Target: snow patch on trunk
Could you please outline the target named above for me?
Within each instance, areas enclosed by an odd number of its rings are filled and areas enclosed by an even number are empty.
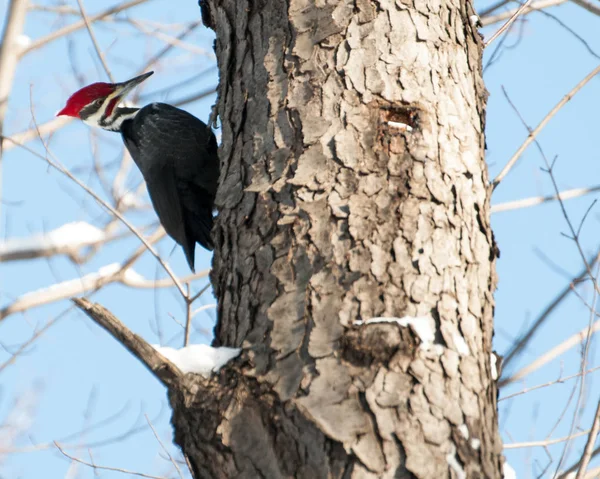
[[[470,350],[464,338],[456,331],[452,334],[452,338],[457,351],[461,356],[467,356],[470,354]]]
[[[435,322],[431,316],[422,316],[416,317],[406,316],[401,318],[393,317],[377,317],[365,320],[358,320],[353,324],[358,325],[378,323],[395,322],[401,326],[411,328],[421,341],[420,348],[423,350],[428,350],[432,348],[432,346],[439,346],[441,349],[441,345],[435,345]]]
[[[456,457],[456,448],[453,444],[450,451],[446,457],[447,462],[450,468],[454,471],[456,479],[466,479],[466,474],[463,468],[459,462]]]
[[[498,378],[497,363],[497,358],[495,354],[491,352],[490,357],[491,376],[493,380],[497,380]]]

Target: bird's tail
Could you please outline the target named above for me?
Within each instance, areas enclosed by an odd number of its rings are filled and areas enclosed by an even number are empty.
[[[190,217],[187,225],[188,233],[186,236],[187,241],[183,247],[188,264],[191,270],[195,272],[194,264],[195,258],[195,246],[196,242],[206,249],[212,251],[214,245],[211,237],[211,233],[213,222],[212,208],[202,208],[195,211]]]

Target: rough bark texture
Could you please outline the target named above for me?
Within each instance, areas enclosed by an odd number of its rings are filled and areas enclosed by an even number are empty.
[[[203,16],[216,31],[220,76],[218,110],[223,130],[222,165],[213,280],[219,303],[216,344],[245,348],[245,359],[210,380],[188,377],[188,387],[171,391],[176,437],[198,478],[377,478],[501,477],[501,443],[497,432],[496,387],[490,369],[495,279],[495,248],[489,223],[488,179],[484,159],[485,90],[481,76],[481,39],[470,23],[473,8],[464,0],[319,0],[203,0]],[[430,315],[436,331],[436,344],[426,349],[412,330],[393,323],[355,326],[356,319]],[[409,124],[413,131],[404,131],[388,121]]]

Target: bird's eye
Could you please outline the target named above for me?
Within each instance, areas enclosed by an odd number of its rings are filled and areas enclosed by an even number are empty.
[[[96,99],[93,103],[93,105],[98,106],[100,106],[102,104],[103,100],[101,99]]]

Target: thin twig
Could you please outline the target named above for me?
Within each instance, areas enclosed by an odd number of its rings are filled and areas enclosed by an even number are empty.
[[[194,302],[197,299],[205,292],[210,288],[211,284],[212,283],[209,283],[204,287],[197,293],[192,297],[191,298],[187,298],[187,300],[190,304]]]
[[[498,399],[498,403],[522,395],[527,394],[533,391],[551,386],[564,383],[572,379],[582,376],[582,371],[577,373],[569,376],[559,378],[555,380],[534,386],[525,388],[520,391],[504,396]],[[600,368],[600,366],[597,366],[586,371],[585,374],[589,374],[598,371]]]
[[[184,342],[183,346],[185,347],[189,344],[191,324],[192,320],[192,302],[187,300],[186,305],[186,321],[184,333]],[[187,283],[187,293],[188,291],[187,297],[190,298],[190,287]]]
[[[505,370],[508,365],[527,345],[532,339],[536,333],[551,315],[558,306],[568,297],[570,293],[574,291],[575,285],[583,281],[587,274],[587,267],[584,267],[574,280],[568,284],[544,310],[528,330],[509,351],[504,358],[504,364]],[[586,263],[593,265],[600,259],[600,248]],[[499,384],[501,387],[509,382],[514,382],[512,376],[501,380]]]
[[[530,4],[527,10],[521,13],[522,16],[526,15],[533,12],[560,5],[568,1],[569,0],[540,0]],[[507,19],[513,16],[520,7],[510,10],[494,15],[481,16],[481,23],[483,27],[488,26],[493,24]]]
[[[585,373],[587,366],[592,335],[592,328],[596,315],[596,308],[598,297],[598,287],[593,288],[593,296],[592,303],[589,308],[590,315],[588,323],[587,334],[582,340],[583,346],[581,354],[581,364],[580,369],[582,373],[577,401],[577,403],[574,409],[569,434],[570,435],[574,434],[575,429],[579,428],[579,423],[580,415],[584,409],[584,396],[586,380],[586,375]],[[555,475],[560,471],[563,463],[568,454],[572,439],[570,437],[564,447],[557,466]],[[596,417],[590,435],[597,435],[598,424],[595,422],[600,418]],[[596,286],[600,266],[596,265],[596,277],[590,276]],[[578,235],[575,242],[579,245]],[[590,456],[593,446],[593,442],[590,448]],[[563,207],[563,214],[566,214]],[[581,247],[579,247],[581,255]],[[589,464],[589,456],[587,461]],[[592,431],[596,429],[595,433]]]
[[[143,289],[152,289],[167,288],[173,286],[172,278],[165,278],[161,280],[149,280],[143,277],[129,267],[147,250],[143,245],[122,264],[115,263],[102,267],[97,271],[78,278],[57,283],[45,288],[39,289],[23,294],[7,305],[0,308],[0,322],[11,315],[29,310],[36,307],[49,304],[83,294],[89,291],[95,291],[109,284],[119,283],[132,288]],[[208,276],[210,270],[204,270],[183,278],[183,282],[190,282]],[[154,242],[151,237],[148,242]]]
[[[34,342],[38,339],[51,327],[58,322],[59,319],[61,319],[63,315],[61,314],[50,320],[40,329],[33,334],[30,339],[21,344],[17,350],[13,353],[12,353],[10,358],[3,363],[0,364],[0,374],[9,366]]]
[[[59,451],[66,457],[73,461],[77,462],[90,467],[96,470],[104,470],[124,473],[141,477],[152,479],[169,479],[163,476],[158,476],[146,474],[134,471],[130,471],[125,469],[106,466],[101,466],[91,463],[70,455],[58,444],[58,442],[54,441],[54,444]]]
[[[74,120],[72,117],[62,116],[38,125],[38,129],[32,128],[15,134],[11,136],[11,142],[4,146],[4,152],[26,143],[34,139],[38,138],[38,134],[47,135],[51,134],[57,131]],[[8,139],[7,137],[2,139]]]
[[[499,0],[498,2],[490,6],[483,10],[479,13],[480,18],[486,17],[487,16],[491,14],[491,13],[508,4],[512,0]]]
[[[497,213],[501,212],[527,208],[539,205],[548,202],[558,200],[567,200],[583,196],[600,191],[600,185],[596,185],[596,186],[584,188],[576,188],[564,191],[557,195],[539,196],[492,205],[491,209],[491,213]]]
[[[144,414],[145,418],[159,444],[163,450],[167,455],[173,465],[177,471],[180,478],[183,479],[183,475],[178,465],[161,440],[158,434],[149,418],[147,414]]]
[[[598,433],[600,429],[600,402],[599,400],[597,407],[592,427],[589,433],[588,439],[585,447],[584,452],[580,461],[580,466],[575,478],[576,479],[582,479],[585,477],[585,473],[591,459],[594,447]]]
[[[583,431],[567,436],[554,439],[549,439],[538,441],[531,441],[527,442],[515,443],[504,444],[503,447],[505,449],[513,449],[535,447],[543,447],[568,441],[573,438],[576,438],[587,434],[591,431],[589,430]]]
[[[214,61],[215,59],[215,55],[213,51],[202,48],[194,44],[190,44],[172,36],[164,34],[162,31],[149,28],[145,26],[140,22],[133,19],[129,19],[130,24],[147,36],[156,38],[174,47],[176,47],[194,54],[208,57]]]
[[[92,28],[91,23],[86,13],[82,0],[77,0],[78,5],[81,15],[86,27],[95,50],[100,61],[111,83],[115,83],[114,78],[108,66],[104,55],[97,41],[96,37]]]
[[[212,87],[202,91],[198,93],[193,94],[187,97],[182,98],[178,100],[173,101],[173,106],[182,106],[188,104],[216,93],[216,87]]]
[[[537,358],[532,362],[501,382],[501,387],[520,380],[537,370],[544,365],[555,359],[574,347],[582,343],[588,335],[596,333],[600,328],[600,321],[596,321],[591,327],[587,327],[569,337],[568,339],[562,342]]]
[[[567,103],[571,100],[576,93],[580,90],[594,77],[600,72],[600,65],[598,65],[554,106],[554,107],[529,134],[527,138],[511,158],[503,169],[491,183],[491,189],[494,190],[511,170],[528,146],[531,144],[553,116]]]
[[[62,28],[34,41],[25,49],[20,52],[20,56],[23,56],[30,52],[40,48],[57,39],[70,34],[80,29],[85,27],[86,23],[82,20]],[[150,0],[133,0],[128,2],[119,4],[109,8],[99,13],[89,17],[89,22],[92,23],[107,16],[115,14],[141,4],[148,2]]]
[[[529,6],[532,0],[527,0],[512,16],[507,22],[490,37],[491,38],[484,43],[484,48],[486,48],[498,38],[502,33],[508,29],[511,25]]]
[[[572,473],[576,470],[577,470],[580,464],[580,461],[577,462],[570,467],[568,468],[559,475],[554,478],[555,479],[571,479],[573,478]],[[600,447],[597,447],[592,453],[591,457],[594,457],[600,453]],[[590,476],[589,479],[597,479],[598,476]],[[599,470],[597,468],[593,470],[595,471]]]

